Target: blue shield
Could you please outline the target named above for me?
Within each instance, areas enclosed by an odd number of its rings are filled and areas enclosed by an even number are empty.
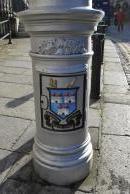
[[[77,95],[78,87],[74,88],[48,88],[49,92],[50,104],[50,110],[54,113],[62,120],[66,118],[71,114],[77,110]]]

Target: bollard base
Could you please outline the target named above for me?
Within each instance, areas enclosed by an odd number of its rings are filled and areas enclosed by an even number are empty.
[[[57,185],[70,185],[82,180],[89,175],[89,173],[92,167],[93,159],[93,154],[92,145],[90,139],[90,134],[89,137],[87,141],[83,144],[76,148],[75,146],[72,148],[66,149],[62,149],[62,154],[60,148],[59,150],[55,149],[55,155],[54,153],[54,149],[46,151],[38,145],[38,142],[35,143],[33,152],[34,156],[34,160],[33,161],[35,170],[39,175],[41,178],[50,183]]]

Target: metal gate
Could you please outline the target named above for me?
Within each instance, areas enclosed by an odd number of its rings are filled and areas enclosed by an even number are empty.
[[[17,12],[22,11],[28,9],[28,4],[29,4],[28,0],[0,0],[0,40],[2,40],[8,37],[9,41],[9,44],[11,44],[11,39],[12,35],[14,38],[16,35],[16,30],[19,25],[19,19],[17,15]]]
[[[12,4],[12,0],[0,0],[0,40],[2,40],[8,37],[9,39],[9,44],[11,44],[11,21],[13,17]]]

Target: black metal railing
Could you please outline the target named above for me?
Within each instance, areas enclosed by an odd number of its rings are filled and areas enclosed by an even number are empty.
[[[12,0],[0,0],[0,40],[2,40],[6,38],[10,39],[9,40],[9,44],[11,44],[12,43],[11,38],[11,33],[12,35],[11,30],[12,32],[11,27],[11,18],[13,17],[12,6]]]
[[[17,14],[17,12],[22,11],[28,9],[28,0],[0,0],[0,40],[7,38],[9,39],[9,44],[11,44],[11,41],[12,37],[16,37],[19,27],[19,20]]]
[[[11,33],[11,23],[10,19],[5,20],[1,21],[0,22],[0,40],[2,40],[8,37],[9,41],[8,44],[12,44],[12,40],[11,36],[12,38]]]

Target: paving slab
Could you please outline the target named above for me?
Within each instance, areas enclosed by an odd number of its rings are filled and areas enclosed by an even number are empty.
[[[117,55],[117,57],[113,57],[107,56],[109,57],[106,56],[104,60],[104,62],[116,63],[120,63],[120,59]]]
[[[116,72],[116,73],[111,71],[107,71],[105,72],[104,73],[104,84],[111,85],[123,86],[127,85],[127,82],[124,72]]]
[[[98,169],[97,171],[98,167],[99,157],[99,152],[97,151],[94,152],[94,157],[93,166],[92,170],[90,174],[83,182],[79,187],[78,190],[83,191],[85,192],[83,193],[92,193],[94,194],[95,192],[97,181],[97,177]]]
[[[19,150],[17,152],[13,152],[14,157],[16,158],[15,162],[11,167],[9,172],[6,178],[5,180],[4,178],[4,183],[8,178],[17,180],[21,180],[21,182],[26,181],[26,182],[30,182],[30,183],[35,181],[35,182],[38,182],[38,181],[36,181],[37,179],[38,175],[37,177],[33,168],[32,161],[32,155],[31,150],[32,152],[32,146],[31,149],[30,154],[27,154],[25,150],[25,152],[18,152]],[[25,145],[24,148],[24,150],[28,149],[28,145]],[[33,179],[31,180],[31,175],[34,174],[34,176],[32,176]],[[39,182],[42,180],[39,178]],[[31,167],[30,165],[31,162]]]
[[[4,73],[1,73],[0,71],[0,78],[3,77]]]
[[[104,62],[111,62],[116,63],[120,63],[120,59],[115,46],[114,44],[110,45],[107,45],[105,42],[105,49],[104,58]]]
[[[94,127],[96,128],[89,128],[89,132],[91,137],[91,141],[93,146],[93,149],[98,150],[99,150],[99,130],[101,129]]]
[[[100,126],[101,112],[98,108],[98,110],[96,109],[90,108],[89,111],[89,115],[88,126],[92,128],[95,127],[99,128]]]
[[[99,172],[98,181],[97,193],[102,194],[108,193],[113,194],[129,194],[130,192],[130,171],[128,170],[130,163],[130,138],[128,137],[115,136],[109,135],[111,136],[105,135],[103,135],[102,140],[102,141],[101,157],[98,174]]]
[[[130,97],[129,92],[126,94],[118,94],[117,96],[117,93],[115,94],[116,93],[112,94],[111,92],[111,96],[109,93],[105,93],[104,96],[104,102],[107,103],[109,102],[110,103],[123,104],[130,105]]]
[[[32,68],[32,64],[31,61],[22,61],[17,59],[17,60],[12,59],[12,61],[10,58],[10,60],[6,58],[7,59],[4,59],[0,58],[0,66],[8,67],[23,68],[28,69]]]
[[[104,94],[109,94],[110,96],[115,94],[116,96],[117,94],[117,98],[119,94],[129,95],[128,87],[129,89],[128,85],[123,86],[125,85],[122,86],[114,85],[104,85],[104,92],[103,90]]]
[[[108,47],[105,43],[105,46],[106,50],[105,48],[104,59],[105,61],[109,61],[110,59],[114,61],[112,62],[117,62],[115,63],[120,62],[120,59],[118,53],[117,55],[117,51],[116,48],[110,50],[109,48],[108,50]],[[114,46],[110,46],[111,48]]]
[[[26,69],[24,73],[23,74],[23,75],[27,75],[32,76],[32,69]]]
[[[130,106],[126,105],[116,104],[109,103],[105,103],[103,107],[104,108],[103,112],[103,133],[111,134],[122,135],[130,135]]]
[[[1,108],[0,109],[0,115],[3,115],[12,117],[16,117],[25,119],[30,120],[35,120],[35,113],[34,106],[34,102],[33,100],[29,100],[31,99],[33,94],[31,93],[26,96],[15,99],[5,98],[0,98],[0,104]]]
[[[112,63],[108,62],[104,65],[104,71],[117,72],[122,72],[123,70],[123,68],[120,63],[116,64],[118,63],[114,63],[110,62]]]
[[[0,97],[15,98],[20,98],[27,95],[31,93],[33,93],[33,89],[32,85],[25,85],[21,84],[9,83],[0,82]]]
[[[11,49],[9,50],[10,49],[7,50],[8,56],[21,57],[19,56],[30,58],[29,53],[30,52],[25,53],[21,51],[23,50],[19,51],[21,50],[16,51],[16,49]]]
[[[111,47],[110,45],[108,49],[106,42],[105,44],[105,48],[104,57],[106,53],[115,54],[117,57],[117,51],[115,47],[115,45],[113,49],[113,44]]]
[[[6,55],[0,55],[0,59],[4,60],[8,60],[6,59],[10,60],[14,60],[25,61],[29,61],[30,63],[31,59],[29,57],[23,56],[19,55],[21,56],[18,56],[14,55],[16,56]]]
[[[6,48],[8,49],[3,48],[0,53],[1,58],[2,57],[5,56],[9,57],[8,56],[20,57],[18,56],[28,57],[29,59],[30,55],[29,57],[29,52],[26,53],[21,50],[23,49],[15,48],[16,49],[12,48],[10,49]]]
[[[33,141],[36,131],[36,125],[34,121],[32,121],[30,125],[27,129],[19,139],[13,147],[12,150],[17,151],[15,150],[19,150],[21,152],[25,151],[25,149],[23,149],[24,147],[25,144],[27,148],[28,145],[28,150],[26,147],[26,152],[28,152],[29,154],[30,150],[30,149],[34,142],[34,139]]]
[[[30,121],[28,120],[27,120],[16,118],[4,116],[0,116],[0,135],[1,133],[0,138],[0,148],[11,150],[12,146],[16,143],[19,138],[28,127],[30,125]]]
[[[105,63],[103,64],[108,63],[112,63],[112,60],[111,62],[109,61],[105,61],[106,56],[107,58],[111,56],[112,54],[114,59],[115,58],[117,57],[117,51],[116,50],[112,51],[114,50],[105,50],[104,57],[104,59]],[[116,64],[117,64],[117,63],[116,62]]]
[[[118,56],[116,51],[110,52],[109,50],[108,52],[106,51],[104,55],[105,60],[107,61],[109,61],[105,59],[108,59],[111,55],[111,59],[117,60],[115,59],[120,57]]]
[[[111,46],[112,50],[114,45],[115,44],[111,41],[112,40],[108,38],[110,37],[106,37],[105,42],[106,47],[107,46]]]
[[[113,48],[114,43],[109,39],[108,40],[108,36],[106,40],[105,38],[105,46],[107,47],[111,47],[111,51]]]
[[[32,76],[27,75],[29,76],[21,75],[7,74],[3,74],[3,76],[0,76],[0,82],[11,83],[24,84],[28,85],[32,85]]]
[[[112,45],[107,45],[105,42],[105,46],[106,50],[105,49],[106,53],[108,51],[112,51],[110,52],[115,51],[116,51],[116,47]]]
[[[9,171],[11,167],[15,162],[15,161],[14,157],[10,157],[9,159],[9,157],[12,153],[12,152],[5,150],[0,149],[0,184],[1,184],[9,172]]]
[[[90,99],[90,108],[100,110],[101,108],[101,103],[99,98],[99,100],[95,99],[97,100],[93,99]]]
[[[28,71],[27,70],[23,68],[19,68],[11,67],[0,66],[0,73],[4,73],[11,74],[19,75],[24,74],[24,72]],[[29,73],[31,71],[29,68]],[[26,75],[26,74],[25,73],[25,75]]]

